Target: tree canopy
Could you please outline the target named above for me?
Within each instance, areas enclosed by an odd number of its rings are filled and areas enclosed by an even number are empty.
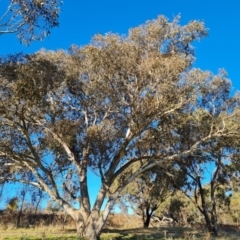
[[[32,55],[15,55],[1,60],[0,67],[1,84],[0,89],[0,163],[10,174],[1,178],[30,184],[47,192],[52,199],[69,213],[77,223],[78,235],[93,239],[98,239],[108,215],[122,191],[130,182],[144,172],[160,165],[163,172],[168,165],[178,162],[186,163],[187,157],[194,156],[207,144],[210,148],[212,142],[239,138],[239,96],[230,96],[230,82],[223,70],[217,75],[191,67],[194,61],[194,53],[191,43],[208,35],[203,22],[193,21],[180,27],[178,17],[171,22],[162,15],[155,19],[130,30],[126,38],[116,34],[96,35],[90,44],[80,47],[72,46],[69,51],[41,51]],[[88,176],[89,170],[99,175],[102,184],[93,206],[90,206]],[[31,174],[32,181],[24,182],[23,174]],[[191,134],[191,140],[185,133],[187,129]],[[133,168],[135,163],[139,163],[139,168]],[[104,200],[108,201],[104,208]]]
[[[15,33],[21,42],[28,45],[32,41],[37,40],[41,40],[50,34],[50,29],[59,25],[58,19],[59,17],[61,1],[59,0],[11,0],[7,8],[0,13],[0,35],[4,34]]]

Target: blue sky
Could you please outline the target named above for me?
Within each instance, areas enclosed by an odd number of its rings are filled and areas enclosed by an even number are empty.
[[[62,9],[59,28],[53,29],[51,34],[48,38],[41,42],[34,42],[28,47],[21,45],[14,35],[4,35],[0,36],[0,55],[22,51],[27,53],[31,53],[42,48],[54,50],[59,49],[66,49],[72,44],[83,45],[88,43],[94,34],[99,33],[103,34],[107,32],[126,34],[129,28],[134,27],[161,14],[165,15],[171,20],[176,15],[181,14],[181,24],[185,24],[191,20],[203,20],[209,30],[209,36],[201,41],[194,44],[196,51],[196,66],[206,70],[210,70],[217,74],[218,68],[225,68],[229,74],[229,77],[232,81],[234,90],[240,89],[240,68],[238,59],[240,55],[240,21],[239,16],[240,4],[239,0],[180,0],[82,0],[65,0]],[[0,13],[2,13],[1,6],[5,6],[6,0],[0,0]]]
[[[103,34],[109,32],[127,34],[129,28],[137,26],[160,15],[164,15],[171,20],[177,15],[181,13],[181,24],[185,24],[191,20],[200,20],[205,22],[206,26],[209,30],[209,36],[200,42],[195,42],[194,45],[196,52],[196,61],[195,66],[205,70],[209,70],[215,73],[221,68],[225,68],[232,82],[234,92],[240,88],[240,20],[239,16],[240,4],[239,0],[179,0],[65,0],[62,9],[60,20],[60,26],[52,30],[51,34],[48,38],[41,42],[34,42],[28,47],[21,45],[15,35],[4,35],[0,36],[0,55],[12,54],[17,52],[32,53],[42,48],[51,50],[64,49],[68,49],[72,43],[80,46],[89,43],[94,34],[98,33]],[[91,184],[91,192],[94,192],[98,186],[95,176],[91,176],[89,180]],[[0,14],[2,13],[7,0],[0,0]]]

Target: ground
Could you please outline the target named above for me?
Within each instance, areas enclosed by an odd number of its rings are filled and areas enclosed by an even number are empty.
[[[177,240],[213,240],[214,238],[209,235],[203,225],[202,226],[194,227],[165,226],[157,227],[152,225],[149,229],[145,229],[141,228],[142,223],[140,218],[135,216],[129,216],[121,214],[116,214],[109,217],[106,227],[101,235],[101,240],[168,240],[172,239]],[[69,219],[67,223],[64,227],[60,224],[61,222],[57,218],[50,224],[44,224],[36,226],[32,225],[27,228],[22,228],[16,229],[14,223],[0,224],[0,240],[15,240],[19,239],[24,240],[72,240],[76,239],[76,230],[73,222]],[[234,225],[224,225],[219,227],[220,232],[217,240],[240,240],[240,232],[238,226]]]
[[[206,231],[199,229],[195,229],[179,227],[162,227],[160,228],[151,228],[147,229],[139,228],[127,229],[119,230],[109,229],[105,229],[101,235],[101,240],[118,240],[122,239],[129,240],[160,240],[167,239],[184,240],[182,239],[188,240],[192,239],[199,240],[213,240]],[[16,239],[27,240],[72,240],[76,239],[75,234],[75,229],[68,229],[62,230],[58,227],[40,227],[42,228],[28,229],[10,229],[0,230],[0,240],[12,240]],[[240,232],[226,232],[222,231],[217,239],[220,240],[236,240],[240,239]]]

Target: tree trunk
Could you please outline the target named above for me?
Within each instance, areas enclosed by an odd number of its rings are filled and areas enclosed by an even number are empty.
[[[211,215],[211,219],[212,233],[216,236],[218,236],[217,221],[217,217],[215,212],[214,211]]]
[[[150,223],[151,217],[151,215],[147,214],[144,222],[144,226],[142,227],[147,228],[148,228]]]
[[[216,209],[214,204],[215,204],[213,192],[213,189],[211,189],[211,198],[213,202],[212,201],[213,206],[210,212],[208,211],[206,205],[204,189],[203,188],[200,180],[200,176],[199,178],[198,176],[197,181],[199,188],[200,195],[201,197],[202,209],[199,208],[199,209],[202,213],[204,216],[207,228],[208,228],[208,232],[212,235],[212,234],[216,236],[218,235],[217,227],[216,224],[217,224]],[[209,215],[209,214],[211,214],[211,219]]]
[[[82,237],[86,239],[87,240],[100,240],[100,237],[101,231],[105,223],[104,218],[104,214],[100,215],[100,212],[96,211],[92,211],[91,213],[85,221],[84,221],[81,219],[80,218],[77,222],[76,220],[77,230],[77,237]]]
[[[87,240],[100,240],[100,236],[102,229],[104,226],[106,222],[107,218],[115,203],[115,199],[114,198],[110,199],[110,197],[103,212],[100,215],[100,210],[92,210],[88,217],[83,218],[83,214],[81,218],[75,218],[76,223],[77,227],[77,237],[82,237],[86,239]]]
[[[219,168],[219,164],[218,167],[216,171],[215,172],[214,177],[211,182],[211,200],[212,208],[210,213],[211,215],[211,219],[212,231],[215,236],[219,235],[218,234],[217,227],[217,219],[218,221],[217,216],[216,204],[215,195],[215,185],[214,187],[215,180],[217,176]],[[221,158],[220,159],[221,161]]]
[[[16,223],[16,228],[19,228],[20,227],[21,219],[22,212],[22,208],[21,208],[18,213]]]
[[[26,194],[26,191],[24,191],[22,195],[21,204],[21,206],[18,213],[16,223],[16,228],[19,228],[20,226],[21,219],[23,208],[23,206]]]
[[[208,231],[211,235],[218,236],[217,225],[216,227],[216,222],[213,222],[211,218],[211,221],[210,218],[207,212],[205,211],[201,212],[203,213],[205,220]]]
[[[145,204],[146,208],[145,211],[145,215],[144,213],[144,209],[143,212],[144,217],[143,220],[143,224],[144,222],[143,226],[144,228],[148,228],[150,224],[151,218],[154,212],[158,207],[158,206],[159,205],[155,204],[151,206],[147,201]]]
[[[82,222],[77,222],[77,237],[80,238],[82,237],[87,240],[100,240],[100,236],[101,232],[99,231],[100,225],[96,222],[92,222],[91,220],[91,224],[90,222],[86,227],[85,224]]]

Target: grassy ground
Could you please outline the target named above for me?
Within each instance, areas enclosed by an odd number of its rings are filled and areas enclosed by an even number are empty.
[[[24,229],[10,229],[0,230],[0,240],[13,240],[15,239],[28,240],[32,239],[37,240],[42,240],[65,239],[76,239],[75,229],[74,231],[63,231],[58,228],[51,227],[49,228],[41,227],[43,228],[28,229],[22,228]]]
[[[185,239],[186,240],[217,240],[215,239],[222,240],[239,240],[240,238],[240,233],[225,233],[221,232],[217,238],[211,237],[210,236],[207,232],[199,230],[195,230],[187,228],[173,227],[175,228],[159,228],[141,229],[143,228],[136,229],[120,230],[107,233],[101,235],[101,239],[103,240],[107,240],[111,239],[111,235],[112,235],[112,239],[121,240],[119,239],[138,240],[171,240],[169,239],[181,240]]]
[[[175,228],[165,227],[160,228],[154,228],[144,229],[140,228],[130,229],[121,230],[105,229],[101,235],[101,240],[118,240],[122,239],[129,240],[167,240],[173,239],[178,240],[194,240],[211,240],[215,239],[220,240],[240,240],[240,233],[228,233],[220,232],[219,237],[215,238],[209,236],[205,231],[186,228],[174,227]],[[26,240],[68,240],[66,239],[72,240],[76,239],[75,230],[73,229],[67,229],[64,231],[58,228],[51,227],[47,228],[25,229],[10,229],[0,230],[0,240],[13,240],[17,239]]]

